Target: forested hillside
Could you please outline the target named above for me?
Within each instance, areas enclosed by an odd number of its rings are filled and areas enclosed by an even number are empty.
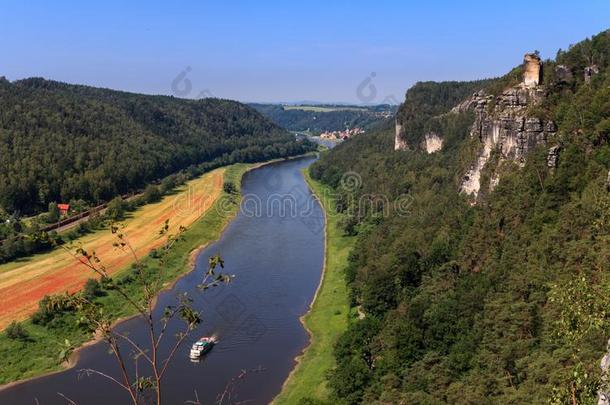
[[[327,131],[339,131],[348,128],[355,128],[357,127],[366,129],[382,120],[395,111],[396,107],[388,105],[383,105],[368,107],[325,106],[320,109],[313,107],[313,110],[294,108],[290,108],[277,104],[264,104],[252,103],[251,106],[269,118],[278,125],[292,131],[310,131],[316,133]]]
[[[455,81],[443,82],[419,82],[409,89],[405,97],[405,101],[399,108],[396,114],[397,122],[402,123],[407,142],[414,144],[419,143],[425,131],[430,129],[430,119],[441,114],[446,113],[467,97],[477,90],[488,86],[495,80],[477,80],[479,81],[459,82]]]
[[[521,78],[518,69],[499,79],[460,85],[420,84],[407,94],[408,105],[398,113],[413,130],[405,130],[406,137],[429,124],[434,114],[444,114],[438,130],[445,139],[441,150],[430,155],[418,149],[393,152],[394,128],[345,141],[311,166],[311,175],[336,189],[340,210],[351,216],[344,224],[345,232],[358,235],[357,247],[352,252],[346,272],[353,307],[359,307],[365,317],[353,321],[334,349],[337,365],[327,380],[334,393],[333,403],[476,404],[562,404],[597,403],[597,389],[605,389],[599,364],[610,336],[610,193],[607,179],[610,164],[610,30],[558,53],[555,61],[544,61],[545,100],[527,113],[554,120],[558,131],[548,140],[562,147],[556,164],[550,165],[548,144],[533,147],[522,164],[511,163],[510,170],[503,171],[495,188],[477,200],[459,190],[464,175],[474,158],[473,145],[479,140],[471,138],[472,111],[447,112],[479,87],[492,96]],[[389,204],[362,204],[369,196],[381,201],[387,196]],[[346,176],[359,177],[361,181],[346,183]]]
[[[0,207],[0,212],[28,214],[46,210],[50,202],[68,202],[79,199],[94,204],[138,188],[172,173],[188,168],[195,173],[202,167],[240,162],[248,162],[296,154],[308,149],[308,144],[297,144],[292,136],[248,106],[232,101],[215,99],[187,100],[164,96],[149,96],[61,83],[35,78],[12,82],[1,78],[0,83]]]

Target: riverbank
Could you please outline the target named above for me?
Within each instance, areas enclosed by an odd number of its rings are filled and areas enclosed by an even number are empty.
[[[67,253],[62,245],[51,250],[12,262],[0,265],[0,296],[4,297],[0,306],[0,331],[13,321],[21,321],[30,317],[38,308],[38,303],[44,296],[79,291],[91,275],[83,269],[82,265]],[[168,233],[175,233],[182,227],[188,228],[207,212],[222,193],[225,168],[218,168],[189,181],[166,195],[157,202],[145,204],[126,214],[121,222],[124,226],[123,230],[136,254],[140,257],[145,257],[164,242],[157,233],[165,221],[169,220]],[[94,250],[107,269],[109,274],[113,275],[129,266],[134,260],[127,255],[119,255],[113,247],[115,236],[110,231],[108,224],[76,239],[71,243],[80,245],[89,252]]]
[[[303,354],[296,359],[297,364],[286,381],[280,394],[272,402],[277,405],[298,403],[302,398],[311,398],[319,400],[328,399],[329,392],[326,382],[326,373],[333,367],[335,362],[333,354],[334,345],[337,339],[347,328],[349,315],[348,292],[344,277],[344,270],[348,261],[348,256],[355,243],[355,237],[344,236],[339,225],[341,215],[336,213],[334,200],[327,197],[333,194],[330,188],[312,179],[305,169],[304,176],[310,188],[319,199],[325,214],[325,256],[323,273],[320,283],[309,312],[300,319],[310,335],[310,342]]]
[[[5,333],[0,335],[0,356],[2,363],[0,370],[0,384],[5,384],[64,370],[75,363],[78,355],[77,349],[71,357],[69,362],[62,362],[59,357],[60,352],[66,349],[79,348],[91,341],[91,335],[86,333],[77,326],[76,314],[68,312],[61,315],[48,326],[35,325],[29,320],[23,323],[28,335],[28,339],[18,340],[9,339]],[[164,261],[162,268],[158,259],[148,256],[141,258],[149,270],[161,276],[161,290],[168,288],[181,276],[192,270],[195,257],[202,247],[219,238],[226,226],[235,216],[239,208],[240,195],[230,195],[223,191],[221,197],[183,234],[184,238],[176,244]],[[123,320],[133,315],[113,290],[96,299],[115,320]],[[224,174],[224,181],[233,183],[240,191],[241,179],[247,171],[278,160],[253,164],[236,164],[226,167]],[[122,285],[136,300],[142,293],[142,288],[134,282],[128,282]],[[121,272],[119,280],[129,278],[129,267]]]

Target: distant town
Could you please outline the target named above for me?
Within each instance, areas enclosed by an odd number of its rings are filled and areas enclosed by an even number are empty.
[[[356,135],[361,134],[365,132],[363,128],[358,127],[354,128],[338,131],[327,131],[323,132],[319,135],[321,139],[332,140],[343,140],[348,139]]]

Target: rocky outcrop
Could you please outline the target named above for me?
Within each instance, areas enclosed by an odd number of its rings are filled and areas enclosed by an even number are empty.
[[[493,96],[487,96],[484,90],[480,90],[479,92],[475,92],[472,97],[468,98],[460,103],[456,106],[452,108],[450,112],[455,114],[462,113],[475,109],[477,105],[485,103],[489,100],[493,99]]]
[[[433,117],[438,118],[448,114],[456,114],[474,112],[475,120],[470,129],[470,136],[478,141],[476,157],[462,179],[460,191],[477,197],[481,188],[482,173],[493,155],[493,165],[489,170],[489,186],[491,190],[500,180],[501,172],[506,166],[502,162],[512,162],[523,166],[526,157],[530,151],[540,145],[546,145],[549,140],[557,131],[556,125],[551,121],[532,115],[532,107],[538,105],[546,96],[546,90],[542,84],[543,66],[541,60],[537,53],[529,53],[524,55],[522,82],[506,88],[498,95],[481,90],[460,102],[448,111]],[[410,145],[406,143],[403,122],[396,118],[394,150],[420,149],[433,153],[442,149],[443,141],[441,134],[430,131],[425,134],[419,144]],[[557,146],[550,149],[547,159],[548,167],[556,167],[561,149]],[[568,81],[572,79],[572,73],[567,67],[559,65],[557,72],[558,80]]]
[[[599,73],[599,67],[596,65],[592,65],[584,68],[584,79],[585,83],[589,83],[590,82],[592,77],[597,74]]]
[[[559,154],[561,147],[557,145],[550,148],[549,149],[547,157],[547,166],[552,169],[556,168],[558,164]]]
[[[462,179],[461,192],[472,195],[476,197],[480,189],[480,180],[482,171],[491,155],[491,152],[494,147],[492,138],[487,137],[482,140],[482,146],[479,150],[476,160],[471,166],[471,167]]]
[[[455,108],[456,112],[460,111],[475,110],[475,121],[471,129],[471,136],[479,140],[480,144],[475,161],[465,175],[462,182],[461,191],[465,193],[477,196],[480,189],[481,172],[487,163],[493,151],[497,151],[499,155],[499,162],[510,160],[522,165],[527,154],[538,145],[546,144],[549,137],[555,134],[557,129],[554,123],[537,117],[528,116],[528,107],[538,104],[545,96],[545,91],[543,87],[538,85],[541,76],[541,67],[540,58],[534,54],[526,54],[524,62],[524,75],[523,82],[515,86],[505,89],[502,94],[495,97],[488,95],[481,91],[474,94],[470,99],[463,102]],[[551,162],[556,165],[556,155]]]
[[[524,74],[523,83],[525,87],[533,87],[537,86],[541,83],[542,73],[542,63],[540,57],[535,53],[527,53],[524,57]]]
[[[573,79],[573,75],[572,72],[567,66],[563,65],[557,65],[555,68],[555,73],[557,81],[557,83],[571,83]]]
[[[443,143],[443,139],[437,134],[433,132],[427,132],[422,140],[420,145],[421,149],[426,151],[429,154],[439,151],[442,147]],[[396,119],[395,126],[395,139],[394,150],[410,150],[409,146],[404,137],[403,125]]]
[[[403,127],[401,123],[396,118],[395,123],[395,141],[394,150],[406,150],[408,149],[408,145],[404,139],[403,138],[404,133],[403,132]]]
[[[441,150],[443,143],[443,139],[437,134],[433,132],[428,132],[430,133],[425,134],[422,144],[423,149],[425,149],[428,154],[430,154]]]
[[[610,341],[608,341],[607,350],[605,354],[600,363],[600,367],[602,371],[601,381],[601,385],[598,391],[598,405],[610,405],[610,390],[608,384],[608,375],[610,371]]]

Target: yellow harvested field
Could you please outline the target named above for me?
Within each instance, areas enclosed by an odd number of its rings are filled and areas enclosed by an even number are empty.
[[[45,295],[79,291],[88,278],[93,278],[93,272],[82,264],[64,249],[58,248],[50,252],[33,256],[0,266],[0,331],[14,320],[22,320],[36,311],[39,302]],[[165,221],[169,219],[170,233],[175,233],[180,226],[188,227],[210,208],[222,193],[224,168],[220,168],[191,181],[180,188],[173,194],[165,197],[159,202],[141,207],[123,222],[124,226],[123,232],[139,257],[145,256],[152,250],[162,245],[165,238],[159,235],[159,231],[163,226]],[[115,237],[109,230],[101,230],[81,238],[76,242],[88,251],[95,251],[109,272],[114,274],[130,265],[134,261],[131,256],[112,247]]]

